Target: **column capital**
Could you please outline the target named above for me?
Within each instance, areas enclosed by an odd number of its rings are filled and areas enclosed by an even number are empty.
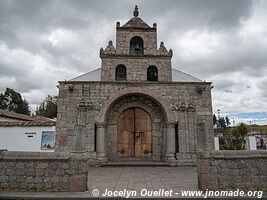
[[[99,123],[97,122],[94,124],[98,127],[96,128],[102,128],[106,127],[106,123],[102,122]]]
[[[176,122],[166,122],[166,125],[169,127],[173,127],[178,123]]]

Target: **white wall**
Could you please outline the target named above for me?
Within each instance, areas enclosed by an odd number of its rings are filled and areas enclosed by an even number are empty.
[[[256,139],[256,137],[254,136],[248,136],[246,139],[246,144],[247,150],[257,150]]]
[[[55,131],[55,126],[50,126],[52,127],[0,127],[0,149],[6,149],[9,151],[41,151],[50,152],[55,150],[41,150],[42,131]],[[37,134],[33,134],[32,133],[33,137],[28,137],[29,134],[25,134],[27,131],[27,133],[31,132],[35,132]]]
[[[219,143],[219,137],[214,137],[214,144],[215,150],[220,150]]]

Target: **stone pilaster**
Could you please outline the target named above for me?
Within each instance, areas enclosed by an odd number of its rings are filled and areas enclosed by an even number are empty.
[[[196,153],[196,130],[195,113],[195,109],[194,109],[191,107],[190,106],[187,110],[187,116],[188,120],[187,118],[188,124],[188,134],[187,136],[189,141],[188,145],[189,151],[187,152],[192,153]]]
[[[105,160],[107,159],[106,154],[106,145],[105,128],[105,124],[101,123],[97,123],[96,126],[96,146],[97,158],[100,160]]]
[[[187,117],[186,114],[187,114],[185,110],[183,110],[179,112],[179,140],[178,138],[179,142],[179,153],[186,153],[188,152],[187,147],[188,141],[187,137],[188,133],[187,121]]]
[[[175,148],[176,150],[175,145],[175,123],[167,123],[167,127],[166,142],[166,159],[169,160],[174,160],[175,158]]]

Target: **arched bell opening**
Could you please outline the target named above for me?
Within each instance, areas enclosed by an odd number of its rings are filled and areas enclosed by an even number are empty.
[[[131,38],[130,43],[130,55],[143,55],[144,53],[144,43],[142,38],[138,36],[134,36],[136,37]]]
[[[119,65],[116,67],[115,78],[116,81],[125,81],[127,80],[126,73],[127,75],[127,70],[125,65],[119,64],[121,65]]]

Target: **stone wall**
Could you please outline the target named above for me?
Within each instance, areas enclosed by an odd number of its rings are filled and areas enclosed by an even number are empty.
[[[116,53],[119,54],[127,54],[131,53],[129,51],[130,41],[134,36],[138,36],[142,38],[144,42],[144,54],[158,55],[157,54],[157,31],[155,28],[139,29],[140,30],[126,28],[118,27],[117,26],[116,37]]]
[[[172,81],[171,61],[171,57],[165,56],[155,56],[151,57],[151,56],[142,57],[133,56],[135,57],[127,56],[128,57],[122,56],[116,56],[116,58],[113,54],[112,57],[108,56],[106,57],[102,57],[101,74],[101,80],[104,81],[115,81],[115,74],[117,65],[122,64],[126,66],[127,73],[126,74],[126,80],[129,81],[147,81],[147,68],[152,65],[156,66],[158,69],[158,80],[161,81]]]
[[[206,190],[206,189],[213,190],[231,190],[235,189],[246,190],[260,190],[267,191],[267,172],[266,168],[267,164],[267,151],[263,150],[256,151],[240,150],[223,150],[225,151],[220,151],[200,152],[198,156],[197,165],[198,179],[199,189]]]
[[[59,192],[66,191],[81,192],[86,190],[87,184],[87,175],[88,167],[92,161],[93,163],[96,155],[90,154],[81,154],[77,155],[68,153],[59,153],[27,152],[14,152],[2,151],[0,154],[0,191],[38,191],[36,192],[47,191]]]
[[[142,95],[147,98],[160,107],[165,116],[165,123],[178,123],[179,141],[179,153],[187,154],[191,153],[195,154],[197,149],[213,149],[213,130],[210,85],[210,83],[172,83],[166,82],[154,84],[149,83],[117,82],[60,82],[59,88],[57,126],[56,125],[57,140],[56,151],[67,152],[91,152],[95,151],[96,130],[95,123],[107,124],[107,117],[113,104],[125,96]],[[134,106],[134,101],[132,102],[126,102],[127,106]]]
[[[173,54],[172,49],[168,51],[165,47],[162,41],[158,50],[157,45],[157,34],[156,25],[154,24],[153,28],[148,27],[144,28],[120,27],[117,23],[116,40],[116,45],[114,48],[112,40],[111,42],[110,40],[108,46],[104,49],[100,49],[101,65],[101,81],[114,81],[115,77],[116,67],[120,64],[125,65],[127,70],[127,81],[147,81],[147,68],[152,65],[156,66],[158,70],[158,81],[172,81],[172,76],[171,59]],[[144,55],[130,55],[130,44],[131,38],[136,36],[142,37],[144,48]]]

